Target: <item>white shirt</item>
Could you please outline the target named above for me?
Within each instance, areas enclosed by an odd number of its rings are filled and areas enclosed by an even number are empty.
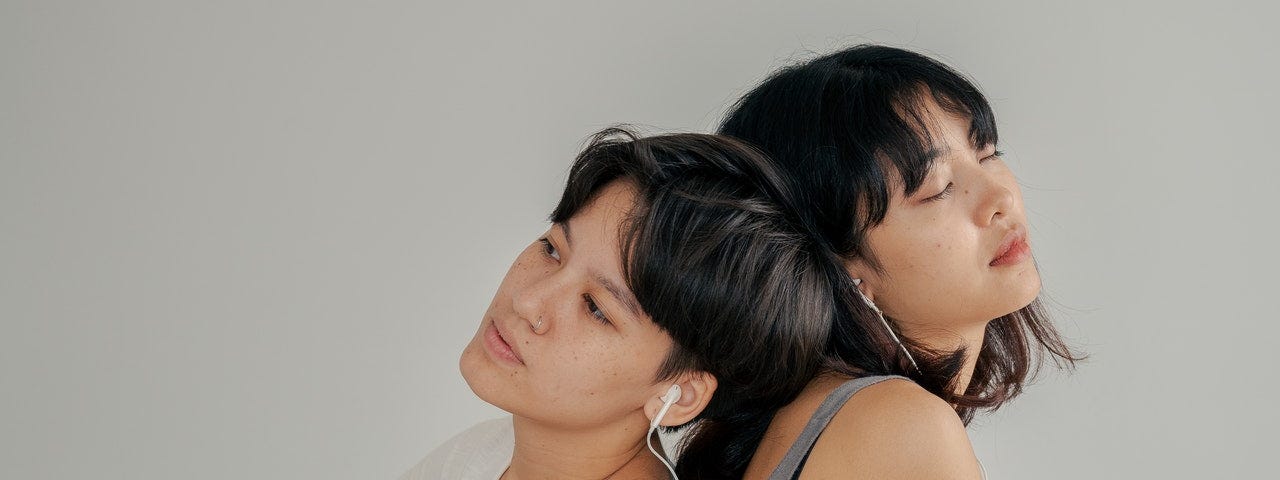
[[[514,434],[511,416],[482,422],[455,436],[434,450],[410,470],[401,476],[399,480],[498,480],[510,464],[514,449]]]

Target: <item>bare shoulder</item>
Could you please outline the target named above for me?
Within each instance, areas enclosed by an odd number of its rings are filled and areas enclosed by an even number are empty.
[[[955,479],[979,479],[982,475],[963,423],[950,405],[911,381],[900,379],[890,379],[865,388],[854,396],[844,405],[818,439],[802,473],[801,479],[834,478],[917,479],[922,478]]]

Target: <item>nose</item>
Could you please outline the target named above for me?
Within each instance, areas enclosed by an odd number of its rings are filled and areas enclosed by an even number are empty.
[[[544,334],[551,328],[555,314],[554,310],[556,305],[565,303],[556,301],[558,291],[556,277],[553,275],[527,284],[512,295],[512,307],[517,316],[526,321],[535,334]]]
[[[1017,188],[1014,179],[1010,176],[988,175],[986,179],[988,184],[981,201],[980,207],[977,211],[978,218],[976,219],[979,225],[986,226],[994,224],[1001,218],[1013,212],[1018,200]]]

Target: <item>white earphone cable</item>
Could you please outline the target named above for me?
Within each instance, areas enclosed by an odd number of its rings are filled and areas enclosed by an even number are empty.
[[[854,288],[854,290],[861,300],[876,313],[892,339],[900,348],[915,369],[917,373],[922,373],[918,365],[909,351],[903,344],[894,331],[888,323],[882,311],[858,288]],[[861,284],[861,279],[855,277],[853,280],[855,287]]]
[[[678,477],[675,472],[673,466],[663,455],[656,451],[652,443],[652,439],[656,430],[656,427],[651,427],[646,437],[646,443],[649,449],[663,464],[667,468],[671,475],[672,480],[678,480]]]

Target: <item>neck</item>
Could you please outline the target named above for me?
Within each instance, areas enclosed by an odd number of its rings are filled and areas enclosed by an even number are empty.
[[[574,429],[544,423],[516,415],[513,419],[515,446],[510,466],[502,476],[503,480],[556,479],[666,478],[666,469],[648,450],[645,441],[648,423],[642,415],[602,427]]]
[[[932,348],[948,351],[954,350],[961,347],[965,348],[965,355],[962,366],[957,375],[954,393],[963,394],[967,389],[973,375],[979,355],[982,349],[988,322],[981,322],[961,329],[944,332],[919,332],[911,334],[911,338],[916,339]]]
[[[966,392],[973,375],[979,355],[982,349],[984,340],[986,323],[982,323],[976,330],[965,335],[964,345],[966,349],[964,360],[957,379],[955,393],[962,394]]]

